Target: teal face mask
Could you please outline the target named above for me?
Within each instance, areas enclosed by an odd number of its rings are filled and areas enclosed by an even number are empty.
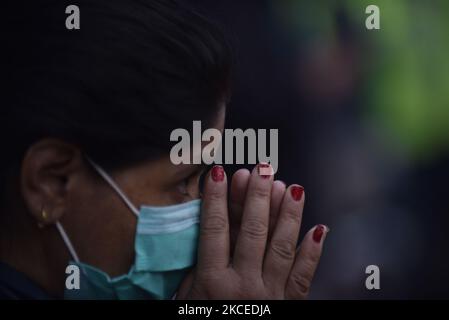
[[[186,274],[195,263],[198,243],[200,210],[201,203],[199,199],[176,205],[162,207],[150,206],[142,206],[138,211],[107,173],[94,163],[90,162],[96,170],[117,193],[137,217],[137,228],[135,238],[135,262],[128,273],[120,276],[111,278],[104,272],[92,266],[80,262],[75,250],[61,224],[57,222],[56,226],[73,258],[70,263],[79,267],[80,271],[80,289],[66,289],[64,295],[65,299],[165,299],[172,298]]]

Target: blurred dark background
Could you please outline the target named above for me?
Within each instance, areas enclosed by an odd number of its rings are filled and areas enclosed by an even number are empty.
[[[447,232],[449,205],[449,2],[445,0],[346,1],[257,0],[234,1],[226,0],[182,0],[206,16],[218,22],[229,36],[237,57],[232,100],[229,106],[226,128],[279,128],[279,167],[277,178],[289,183],[299,183],[305,186],[307,196],[303,231],[318,223],[324,223],[331,226],[324,253],[311,293],[311,299],[350,299],[449,298],[449,236]],[[370,4],[379,5],[381,15],[381,30],[369,31],[365,28],[365,8]],[[380,268],[380,290],[366,290],[365,285],[365,268],[372,263]],[[230,173],[238,167],[228,167]]]

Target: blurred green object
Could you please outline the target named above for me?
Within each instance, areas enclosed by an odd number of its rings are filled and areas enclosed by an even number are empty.
[[[381,10],[381,30],[376,32],[368,31],[371,40],[375,42],[371,56],[373,63],[366,88],[365,100],[367,103],[369,114],[376,118],[392,132],[411,154],[419,160],[427,160],[449,150],[449,2],[444,0],[420,1],[385,1],[376,1]],[[357,3],[369,3],[369,1],[357,1]]]
[[[357,35],[356,40],[361,46],[360,61],[364,82],[361,91],[356,93],[360,98],[360,106],[364,113],[364,120],[386,138],[385,143],[396,142],[414,159],[419,161],[430,160],[449,152],[449,1],[445,0],[332,0],[309,1],[291,0],[272,1],[274,9],[289,28],[291,33],[301,38],[306,44],[315,41],[335,41],[336,11],[342,9],[346,12]],[[366,6],[374,4],[380,8],[380,30],[366,30],[364,21],[368,16],[365,12]]]

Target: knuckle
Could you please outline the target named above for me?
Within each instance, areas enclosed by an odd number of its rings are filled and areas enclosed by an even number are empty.
[[[314,250],[313,250],[309,252],[308,252],[305,257],[304,262],[309,270],[314,270],[316,266],[319,262],[320,258],[320,253]]]
[[[284,215],[284,219],[288,220],[288,221],[293,223],[298,224],[301,222],[301,214],[299,209],[289,208],[287,210],[286,208]]]
[[[256,199],[261,199],[270,198],[271,194],[271,190],[269,188],[262,186],[257,186],[256,184],[252,190],[251,196]]]
[[[295,256],[295,247],[291,241],[287,240],[273,240],[271,243],[271,249],[275,254],[275,255],[284,260],[293,260]]]
[[[244,235],[251,239],[253,239],[257,240],[262,239],[266,237],[268,232],[268,228],[267,224],[262,221],[258,219],[252,219],[243,223],[242,227],[241,225],[241,230]]]
[[[293,274],[291,280],[290,284],[291,296],[303,299],[307,297],[309,293],[311,284],[311,280],[307,277],[304,276],[300,274]]]
[[[213,235],[221,233],[228,228],[228,223],[226,218],[219,214],[211,214],[210,216],[206,217],[204,222],[202,226],[201,227],[201,231],[203,235]]]
[[[223,191],[219,189],[215,188],[212,188],[210,191],[205,194],[205,198],[211,202],[217,202],[222,201],[223,197]]]

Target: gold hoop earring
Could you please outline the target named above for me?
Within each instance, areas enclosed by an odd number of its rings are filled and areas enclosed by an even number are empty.
[[[38,226],[41,230],[45,226],[43,222],[47,222],[46,221],[48,218],[48,214],[43,207],[41,211],[41,216],[42,222],[40,222],[39,221]]]
[[[43,220],[46,221],[48,217],[48,216],[47,212],[43,209],[42,208],[41,215]]]

